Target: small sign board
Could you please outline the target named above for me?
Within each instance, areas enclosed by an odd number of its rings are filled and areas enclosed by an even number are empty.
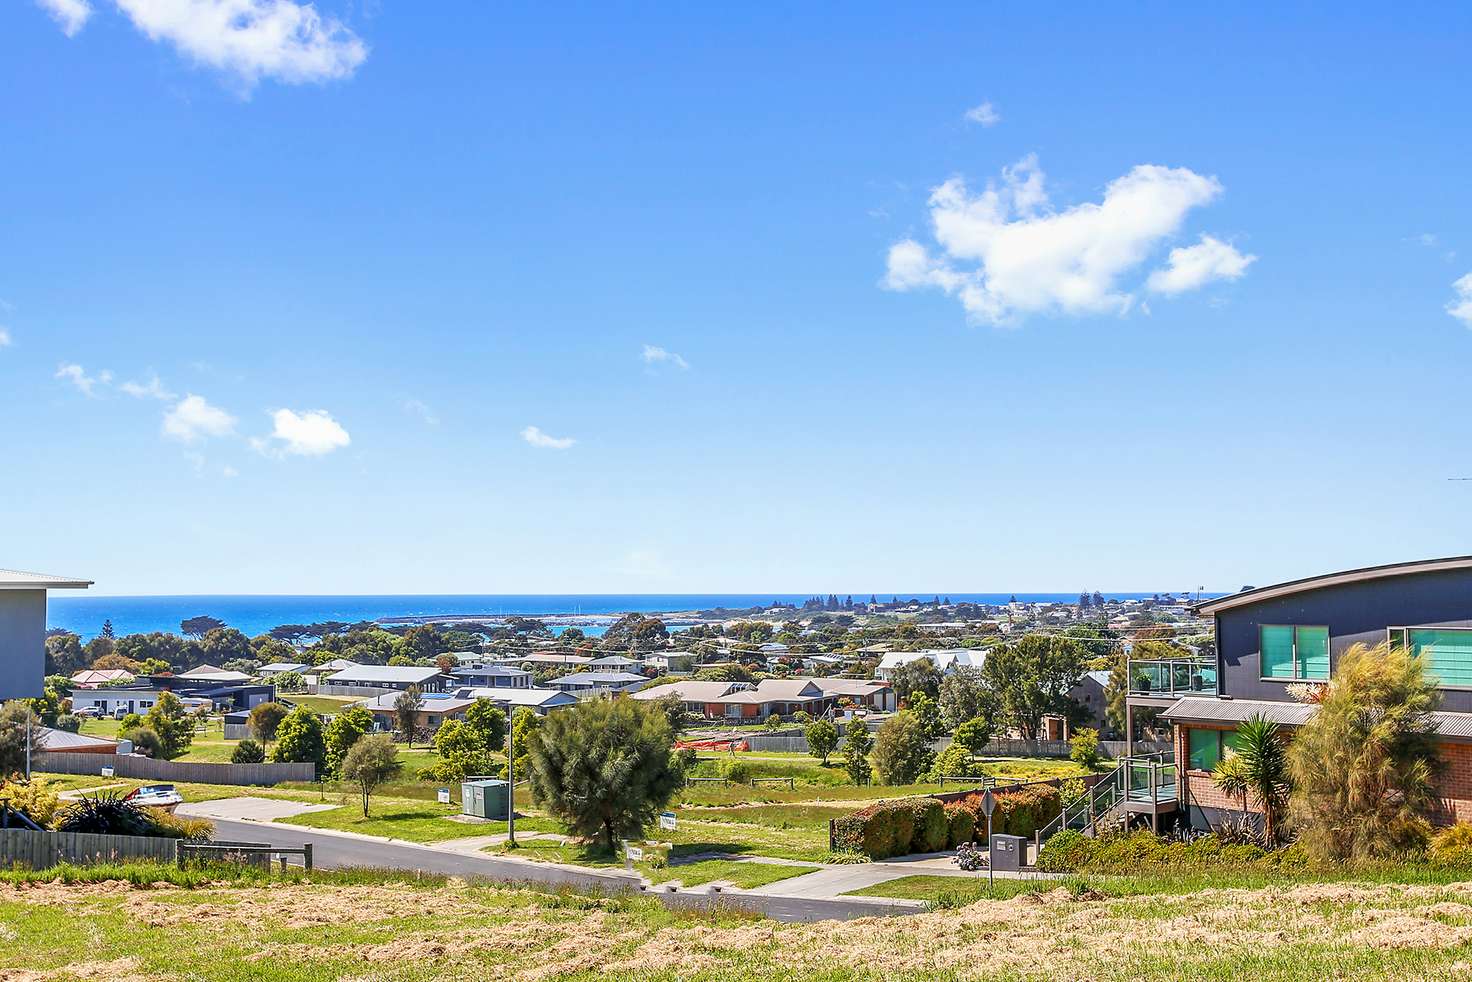
[[[447,788],[439,788],[437,791],[437,799],[440,804],[450,804],[451,802],[450,790]]]
[[[677,819],[675,813],[671,812],[663,812],[659,817],[659,827],[664,830],[675,830],[677,826]]]
[[[981,809],[984,815],[989,818],[993,814],[995,807],[995,799],[990,789],[984,792],[981,801]]]
[[[103,777],[110,778],[114,776],[114,768],[110,766],[105,766],[101,768],[101,776]]]
[[[644,859],[644,850],[640,847],[632,845],[627,845],[625,849],[626,856],[629,860],[638,861]]]

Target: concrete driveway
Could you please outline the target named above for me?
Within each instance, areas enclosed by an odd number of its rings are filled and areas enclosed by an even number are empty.
[[[308,813],[339,808],[337,804],[304,802],[246,796],[202,802],[185,803],[178,806],[175,813],[182,816],[219,820],[272,821]]]

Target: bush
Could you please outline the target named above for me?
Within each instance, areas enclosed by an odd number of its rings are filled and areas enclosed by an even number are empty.
[[[232,763],[246,764],[263,763],[266,758],[265,751],[261,743],[253,739],[246,738],[241,740],[232,751],[231,759]]]
[[[949,820],[942,803],[934,798],[924,798],[910,801],[911,810],[914,817],[914,829],[910,851],[924,853],[938,852],[947,848],[949,835]]]
[[[84,796],[67,804],[60,812],[55,827],[57,831],[68,832],[190,839],[200,835],[207,839],[213,828],[207,821],[190,821],[126,800],[117,792],[100,792],[94,795]]]
[[[1428,858],[1435,866],[1459,868],[1472,867],[1472,823],[1459,823],[1434,834],[1431,839],[1428,850]]]
[[[55,818],[60,804],[58,796],[46,779],[34,776],[30,783],[0,780],[0,801],[21,812],[39,825],[49,826]]]
[[[722,765],[721,776],[734,784],[750,784],[751,778],[750,766],[746,762],[739,760],[731,760]]]
[[[1096,841],[1075,829],[1064,829],[1056,833],[1043,843],[1036,860],[1036,867],[1040,872],[1057,873],[1078,872],[1086,866],[1092,857]]]
[[[134,752],[161,760],[164,752],[162,740],[154,730],[146,726],[140,725],[129,729],[125,729],[120,732],[121,738],[133,742]]]
[[[1049,785],[1032,785],[1013,791],[1003,791],[994,794],[995,806],[992,818],[991,833],[1016,835],[1031,838],[1037,830],[1058,816],[1061,810],[1061,795],[1057,787]]]
[[[976,831],[976,816],[972,809],[962,802],[945,805],[945,812],[948,822],[948,830],[947,843],[950,848],[957,848],[962,844],[972,842]]]
[[[79,732],[81,725],[81,719],[73,714],[65,713],[58,716],[55,723],[55,728],[66,732],[75,733]]]
[[[904,802],[888,803],[888,809],[891,815],[893,833],[890,856],[901,856],[911,853],[915,830],[915,812]]]
[[[941,777],[977,777],[985,773],[980,762],[976,761],[967,749],[954,743],[939,754],[927,775],[927,779],[933,783],[938,782]]]
[[[1098,767],[1102,759],[1098,732],[1094,729],[1085,728],[1077,731],[1070,741],[1070,760],[1092,770]]]

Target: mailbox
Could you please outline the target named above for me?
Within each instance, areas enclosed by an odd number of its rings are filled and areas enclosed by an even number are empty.
[[[997,871],[1020,871],[1025,864],[1027,840],[1020,836],[1001,834],[995,834],[990,837],[990,869]]]

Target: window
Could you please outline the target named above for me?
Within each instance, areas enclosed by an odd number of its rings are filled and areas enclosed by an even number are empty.
[[[1263,678],[1277,679],[1328,680],[1330,664],[1328,627],[1319,626],[1262,625],[1260,631],[1261,674]]]
[[[1472,631],[1438,628],[1409,628],[1404,632],[1413,656],[1425,657],[1428,671],[1443,686],[1472,686]]]
[[[1237,737],[1236,730],[1188,729],[1189,753],[1189,767],[1193,770],[1212,771],[1228,750],[1235,750]]]

